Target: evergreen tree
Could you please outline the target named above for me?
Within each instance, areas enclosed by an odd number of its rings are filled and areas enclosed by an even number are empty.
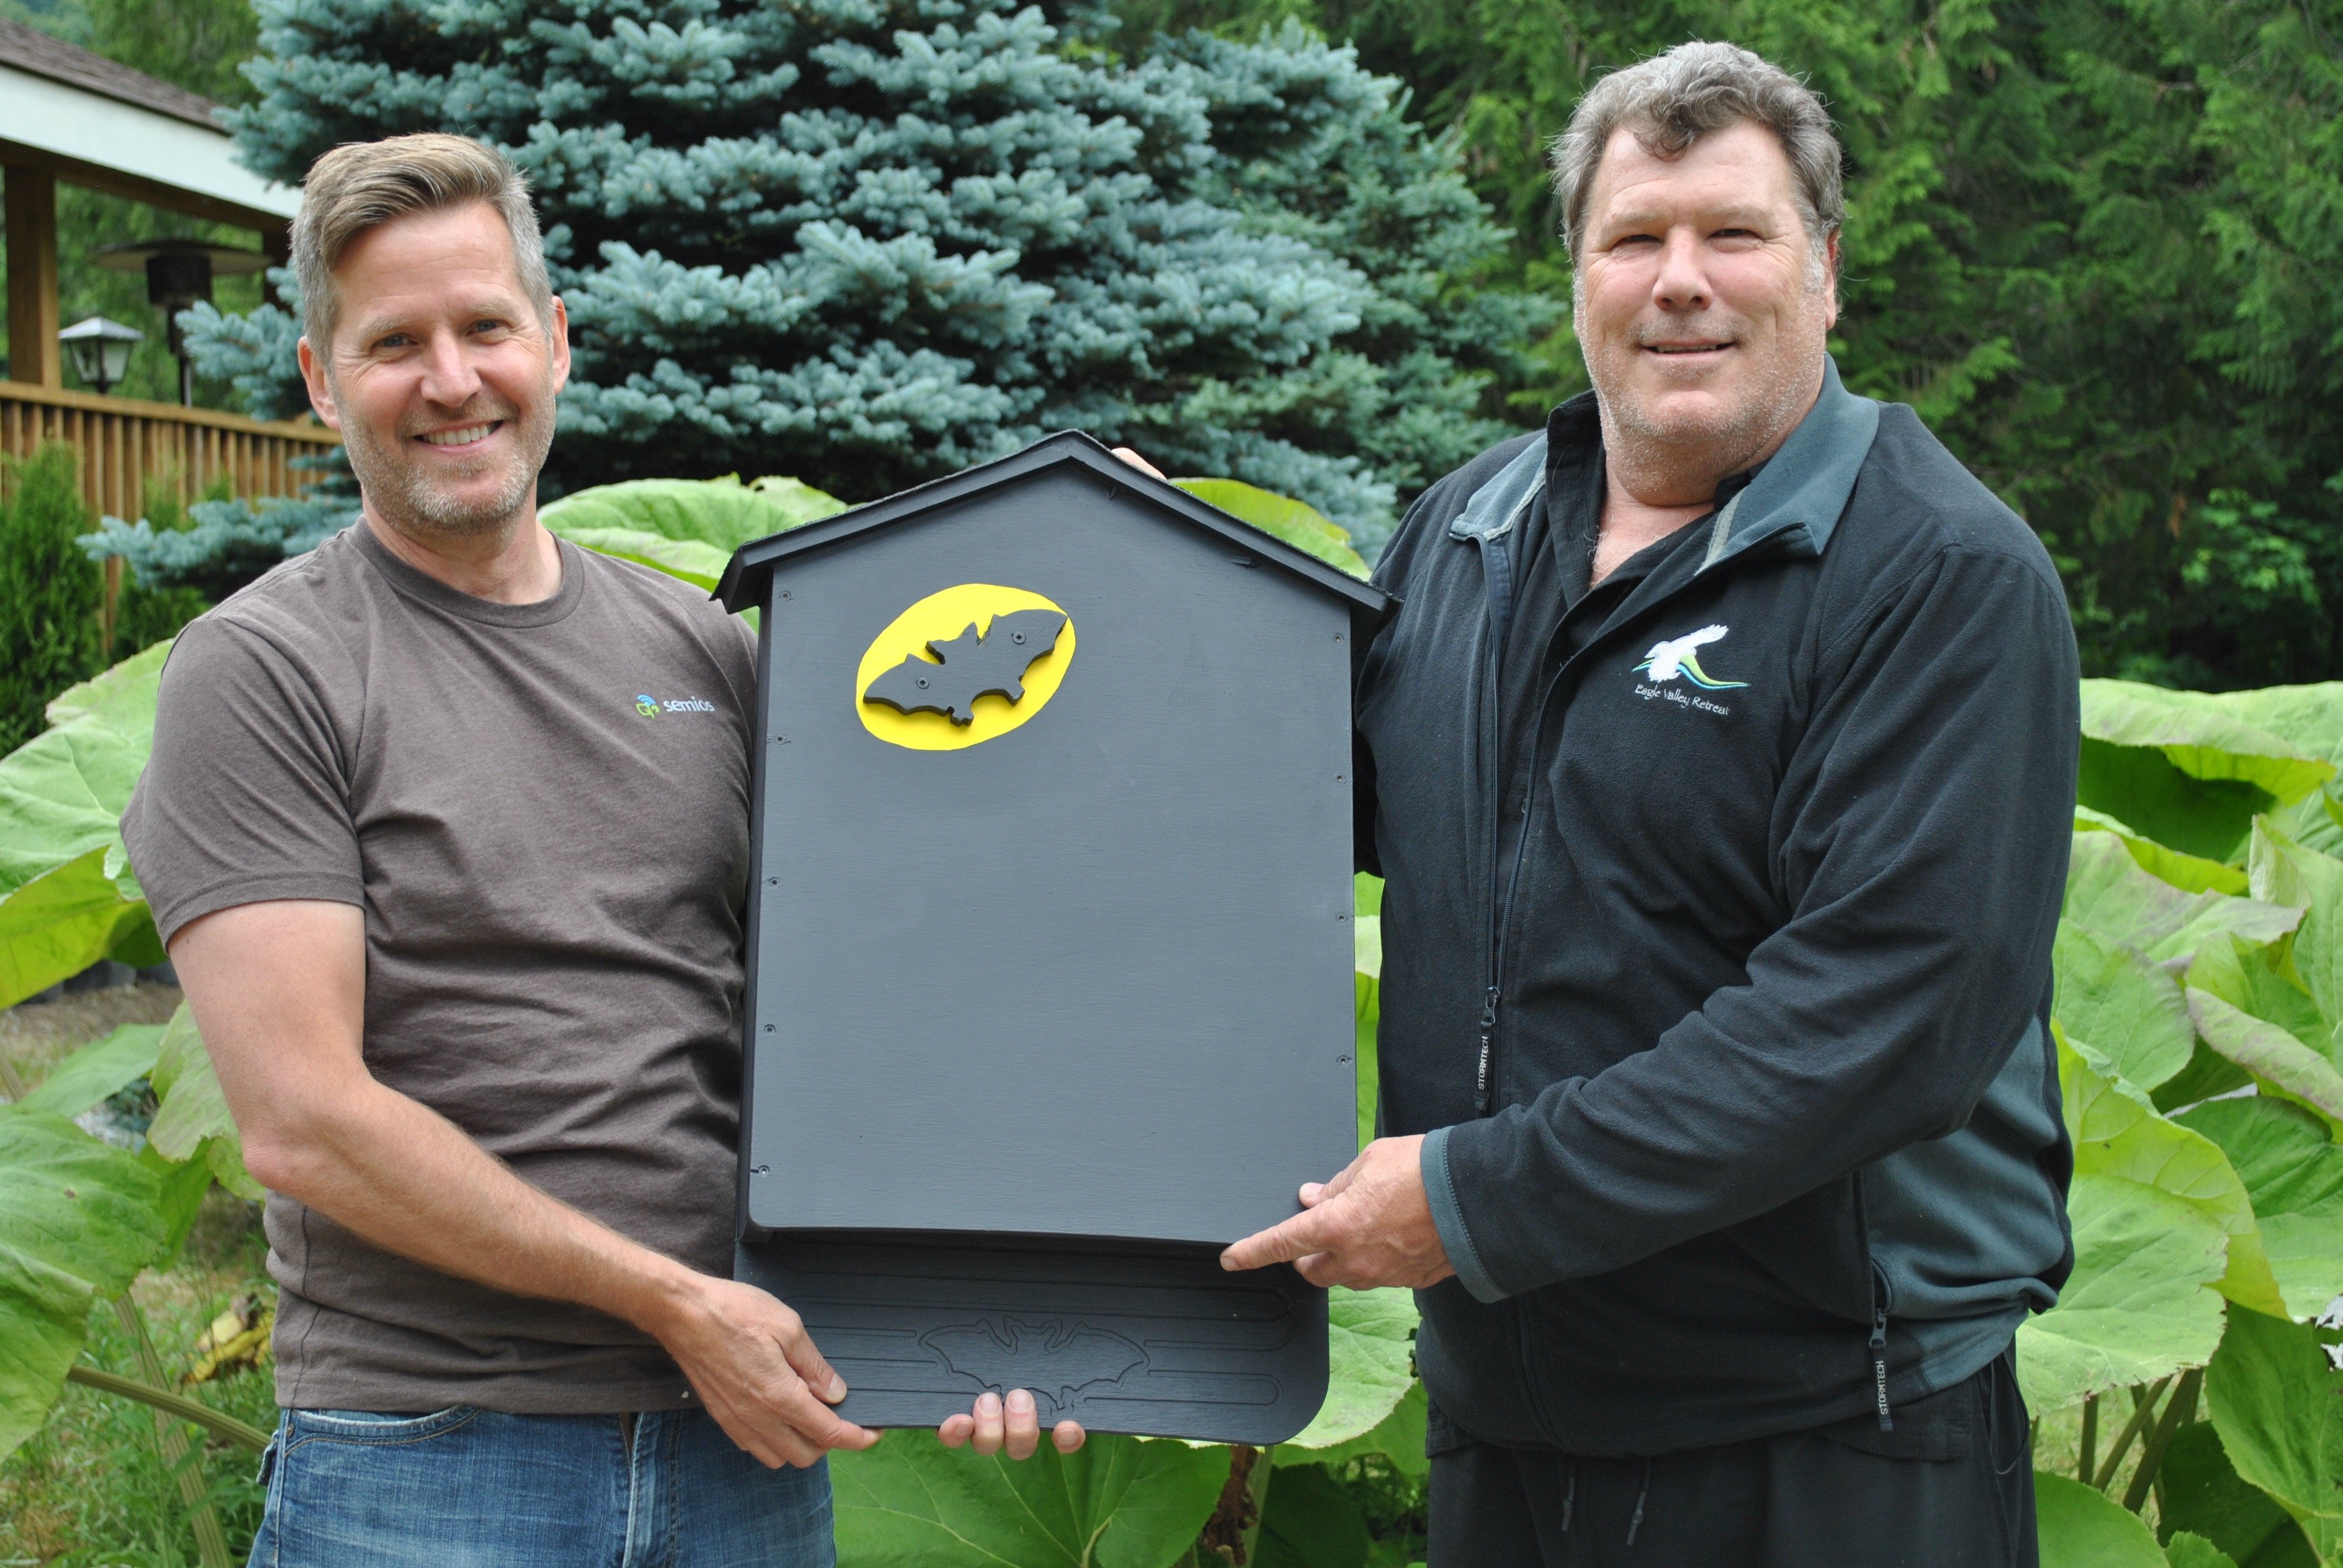
[[[99,656],[97,612],[103,585],[97,567],[75,548],[75,536],[86,525],[87,507],[78,488],[75,452],[65,444],[45,445],[22,463],[0,457],[5,498],[0,498],[0,756],[12,751],[45,728],[44,710],[52,697],[96,672]]]
[[[257,101],[237,117],[245,158],[287,181],[334,144],[434,127],[501,146],[530,176],[573,327],[576,364],[548,475],[548,493],[631,477],[784,472],[859,499],[995,457],[1063,426],[1142,446],[1166,470],[1233,477],[1309,501],[1373,547],[1422,485],[1506,432],[1495,381],[1522,375],[1521,348],[1554,319],[1551,303],[1462,282],[1504,243],[1443,146],[1409,124],[1399,87],[1296,25],[1242,43],[1202,36],[1121,55],[1094,11],[988,0],[263,0]],[[203,369],[235,378],[256,414],[297,408],[291,316],[268,307],[240,318],[199,309],[190,319]],[[108,538],[153,580],[189,580],[164,554],[307,540],[321,519],[277,508],[260,516],[206,514],[192,536]]]

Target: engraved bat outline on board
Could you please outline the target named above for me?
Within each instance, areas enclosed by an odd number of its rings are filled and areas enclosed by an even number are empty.
[[[1013,705],[1024,696],[1023,674],[1033,662],[1053,651],[1070,618],[1054,609],[1030,608],[997,614],[982,636],[972,620],[952,639],[929,639],[925,648],[940,662],[931,663],[913,654],[875,678],[862,695],[865,701],[885,704],[907,714],[926,711],[940,712],[960,727],[972,723],[975,701],[983,695],[999,694]]]
[[[979,1320],[933,1330],[920,1337],[920,1342],[941,1356],[950,1371],[996,1391],[1024,1386],[1064,1407],[1073,1394],[1094,1383],[1114,1384],[1151,1361],[1145,1351],[1121,1334],[1056,1318],[1039,1324],[1011,1317]]]

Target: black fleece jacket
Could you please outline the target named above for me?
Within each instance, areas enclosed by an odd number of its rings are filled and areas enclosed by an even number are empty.
[[[1385,1132],[1423,1132],[1426,1187],[1459,1277],[1423,1293],[1418,1361],[1438,1410],[1483,1441],[1590,1453],[1654,1453],[1811,1428],[1948,1386],[2002,1353],[2024,1312],[2050,1305],[2072,1260],[2063,1201],[2070,1164],[2047,1027],[2052,940],[2069,845],[2079,731],[2076,649],[2062,591],[2039,541],[1903,408],[1849,396],[1830,367],[1817,406],[1779,453],[1625,591],[1583,598],[1533,646],[1563,649],[1526,742],[1495,733],[1520,518],[1544,500],[1546,436],[1501,446],[1427,491],[1386,551],[1375,577],[1404,607],[1365,651],[1358,694],[1362,866],[1385,876],[1380,1069]],[[1564,408],[1549,427],[1565,441],[1592,423]]]

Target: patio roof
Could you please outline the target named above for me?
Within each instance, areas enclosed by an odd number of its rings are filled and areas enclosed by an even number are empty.
[[[299,191],[255,176],[234,158],[234,141],[217,120],[218,106],[207,99],[106,59],[19,22],[0,18],[0,165],[49,168],[55,177],[193,216],[266,230],[287,223],[297,208]]]
[[[0,17],[0,167],[5,167],[10,378],[55,387],[61,385],[55,186],[60,180],[192,216],[260,230],[270,254],[282,256],[285,231],[299,203],[299,191],[256,176],[236,159],[234,139],[219,122],[219,105],[15,21]]]

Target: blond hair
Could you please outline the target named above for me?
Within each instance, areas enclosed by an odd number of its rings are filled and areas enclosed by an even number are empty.
[[[333,274],[349,246],[364,233],[404,216],[486,203],[502,217],[510,234],[518,279],[543,323],[550,324],[552,297],[539,227],[525,176],[500,151],[465,137],[427,132],[338,146],[317,158],[306,178],[301,206],[291,227],[291,257],[302,298],[303,329],[316,350],[325,353],[337,321],[339,304]]]

